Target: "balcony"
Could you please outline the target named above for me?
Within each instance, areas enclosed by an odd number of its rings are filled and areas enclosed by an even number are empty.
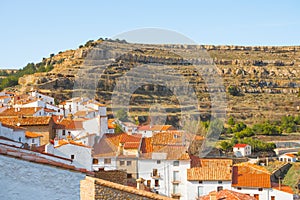
[[[171,182],[174,184],[179,184],[181,181],[177,179],[175,179]]]
[[[173,193],[172,192],[171,197],[175,199],[180,199],[181,195],[180,193]]]
[[[150,176],[154,179],[160,179],[161,178],[160,173],[151,173]]]

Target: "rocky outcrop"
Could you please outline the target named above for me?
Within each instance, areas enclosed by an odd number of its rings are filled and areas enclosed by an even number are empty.
[[[227,94],[227,113],[242,119],[246,119],[250,123],[263,119],[275,119],[287,114],[298,114],[294,104],[299,99],[300,71],[300,46],[279,47],[265,46],[255,46],[251,47],[239,46],[222,46],[206,45],[202,46],[188,45],[160,45],[132,44],[109,41],[110,42],[96,41],[93,45],[82,47],[76,50],[68,50],[45,60],[45,62],[53,64],[55,68],[51,73],[28,75],[20,78],[19,83],[25,88],[33,85],[40,88],[61,92],[63,97],[69,97],[70,91],[79,85],[84,92],[96,96],[99,100],[107,103],[109,108],[112,93],[121,77],[127,74],[128,81],[132,80],[136,81],[136,85],[142,84],[144,80],[150,79],[149,72],[145,71],[136,75],[133,69],[144,64],[156,64],[159,76],[163,76],[165,72],[158,70],[166,66],[170,66],[177,71],[179,76],[183,76],[195,91],[201,106],[196,106],[201,112],[202,117],[206,118],[210,113],[210,92],[225,91],[231,85],[236,86],[241,93],[240,97]],[[167,87],[157,85],[153,87],[141,85],[132,95],[133,110],[138,116],[140,112],[146,113],[153,102],[162,104],[174,114],[181,112],[173,107],[180,106],[172,90],[182,83],[178,81]],[[217,73],[224,83],[224,88],[214,88],[208,87],[208,83],[204,76],[210,73]],[[194,67],[198,65],[202,67],[200,71]],[[216,72],[210,66],[216,65]],[[167,81],[169,76],[165,76]],[[120,94],[120,98],[125,95]]]

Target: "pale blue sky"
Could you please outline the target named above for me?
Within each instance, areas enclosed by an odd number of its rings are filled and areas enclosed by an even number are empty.
[[[21,68],[29,62],[38,62],[52,53],[76,48],[90,39],[97,39],[101,37],[112,37],[122,32],[140,28],[153,27],[176,31],[190,38],[200,44],[273,45],[300,45],[300,1],[294,0],[279,1],[273,0],[258,0],[244,1],[240,0],[174,1],[161,1],[157,0],[145,1],[139,0],[117,1],[113,0],[107,1],[81,1],[53,0],[49,1],[33,0],[0,0],[0,7],[0,68]]]

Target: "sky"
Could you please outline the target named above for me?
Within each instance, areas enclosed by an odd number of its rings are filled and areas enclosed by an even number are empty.
[[[119,1],[113,0],[108,1],[90,0],[83,1],[69,0],[53,0],[49,1],[33,0],[0,0],[0,68],[4,69],[11,68],[21,68],[30,62],[40,62],[43,57],[47,57],[51,54],[70,49],[76,49],[80,45],[91,39],[96,40],[100,38],[111,38],[123,32],[143,28],[157,28],[175,31],[189,38],[199,44],[230,45],[300,45],[300,1],[296,0],[279,1],[275,0],[254,0],[248,1],[244,0],[224,0],[186,1],[167,0],[163,1],[155,0],[148,1],[136,0]]]

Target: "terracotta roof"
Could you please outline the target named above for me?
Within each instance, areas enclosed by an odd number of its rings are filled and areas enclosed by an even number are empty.
[[[113,129],[116,128],[115,119],[108,119],[108,127],[109,129]]]
[[[34,138],[43,137],[43,135],[41,134],[27,131],[26,130],[25,135],[27,138]]]
[[[237,164],[233,167],[233,171],[232,186],[235,187],[240,187],[259,188],[271,188],[271,173],[264,168],[265,167],[258,166],[254,164],[248,163],[239,163],[241,164]]]
[[[66,101],[62,101],[64,102],[59,103],[59,105],[66,105]]]
[[[118,153],[119,145],[122,143],[124,145],[124,149],[139,149],[141,144],[142,138],[140,134],[134,135],[129,135],[125,133],[122,133],[118,134],[106,134],[103,136],[98,144],[94,145],[94,154],[97,156],[116,156]]]
[[[189,160],[190,158],[187,152],[188,148],[188,143],[186,143],[186,135],[184,132],[178,131],[169,131],[165,132],[160,132],[153,135],[152,137],[148,138],[143,138],[142,140],[141,149],[142,157],[150,159],[153,152],[156,153],[164,153],[168,154],[166,159],[175,160]]]
[[[69,144],[83,147],[90,148],[92,147],[90,147],[85,145],[80,142],[76,142],[72,140],[67,140],[61,139],[63,140],[58,140],[58,145],[56,146],[54,146],[54,148],[58,148],[64,145],[65,145]]]
[[[292,194],[294,194],[293,190],[290,186],[282,185],[282,183],[280,187],[279,185],[280,184],[272,182],[271,184],[272,188],[277,190]]]
[[[244,148],[249,145],[247,144],[237,144],[233,147],[240,148]]]
[[[152,139],[152,144],[155,145],[182,145],[184,144],[186,139],[185,134],[184,132],[180,131],[169,131],[165,132],[161,132],[153,134]]]
[[[55,123],[57,123],[57,129],[61,129],[74,130],[82,130],[83,128],[83,126],[82,121],[77,119],[77,120],[70,119],[66,118],[65,118],[60,121]]]
[[[214,196],[216,197],[215,200],[255,200],[256,198],[252,196],[250,196],[246,194],[240,193],[230,190],[225,189],[218,192],[215,191],[211,192],[207,195],[200,197],[199,200],[209,200],[212,198],[209,196]]]
[[[194,181],[207,180],[205,181],[212,180],[225,180],[229,181],[232,180],[232,160],[230,159],[200,159],[200,166],[198,167],[191,168],[187,170],[187,179],[190,181]]]
[[[26,129],[18,126],[10,125],[2,123],[2,126],[5,127],[15,130],[26,130]]]
[[[64,115],[53,115],[52,118],[55,124],[56,122],[56,124],[62,121],[64,117],[62,116]]]
[[[171,125],[145,125],[147,126],[142,126],[138,127],[138,130],[141,131],[164,131],[171,130],[175,130],[175,128]]]
[[[117,156],[119,144],[120,139],[123,133],[119,133],[121,134],[106,134],[100,139],[99,143],[95,144],[94,147],[94,155],[97,156]]]
[[[282,155],[280,156],[285,156],[293,158],[297,157],[296,156],[296,155],[288,153]]]
[[[50,121],[51,121],[51,117],[49,116],[40,116],[36,117],[32,116],[25,116],[23,117],[14,116],[10,117],[0,117],[0,122],[10,125],[14,125],[14,126],[18,124],[21,126],[26,126],[43,125],[49,125]]]
[[[44,108],[44,111],[49,113],[54,112],[55,112],[57,111],[52,109],[46,108]]]
[[[152,139],[152,137],[148,137],[150,138],[142,138],[141,151],[143,153],[149,153],[153,152]]]
[[[28,108],[9,108],[0,113],[0,116],[17,116],[21,115],[26,116],[32,116],[36,113],[43,109],[42,107],[30,107]]]
[[[0,96],[0,99],[12,98],[10,96]]]

